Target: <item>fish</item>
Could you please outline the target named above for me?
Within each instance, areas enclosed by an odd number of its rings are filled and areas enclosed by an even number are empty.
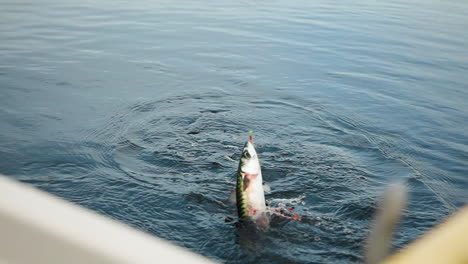
[[[236,197],[238,216],[241,223],[253,223],[258,229],[263,230],[267,229],[269,225],[269,218],[267,213],[267,209],[264,192],[263,180],[259,158],[254,146],[252,136],[250,136],[248,141],[245,144],[242,151],[237,172]]]

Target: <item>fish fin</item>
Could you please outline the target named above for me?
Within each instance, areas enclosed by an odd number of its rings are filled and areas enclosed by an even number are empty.
[[[236,204],[237,200],[236,194],[236,190],[234,190],[236,189],[232,190],[228,199],[228,203],[231,204]]]
[[[271,192],[271,187],[265,182],[263,182],[263,188],[264,192],[269,193]]]
[[[243,176],[243,191],[244,191],[248,188],[251,181],[249,177],[246,177],[244,174]]]

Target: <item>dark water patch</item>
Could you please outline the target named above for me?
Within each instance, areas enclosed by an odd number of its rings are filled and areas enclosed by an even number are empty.
[[[60,82],[57,82],[56,85],[59,86],[68,86],[73,85],[71,83],[64,81]]]
[[[127,139],[122,139],[122,141],[118,142],[116,147],[116,151],[125,152],[140,152],[146,149],[145,148],[145,147],[138,145],[135,143],[134,143]]]
[[[145,102],[131,106],[130,110],[138,112],[144,112],[142,113],[153,111],[155,110],[157,105],[156,103]]]
[[[337,201],[340,205],[336,212],[336,214],[345,218],[351,219],[371,221],[374,216],[377,205],[373,199],[369,199],[369,196],[364,198],[358,199],[353,200],[349,198],[345,200]]]
[[[209,109],[200,111],[202,113],[209,113],[216,114],[220,113],[229,112],[230,110],[214,109]]]

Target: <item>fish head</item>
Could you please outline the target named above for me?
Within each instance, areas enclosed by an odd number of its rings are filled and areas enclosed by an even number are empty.
[[[249,175],[253,175],[261,173],[260,172],[260,165],[258,156],[254,146],[252,142],[248,140],[243,149],[242,155],[240,161],[240,171],[245,174]]]

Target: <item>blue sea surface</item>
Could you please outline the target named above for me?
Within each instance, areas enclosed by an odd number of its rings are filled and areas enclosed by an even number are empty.
[[[166,239],[223,263],[360,263],[363,259],[363,248],[379,197],[389,183],[405,181],[410,190],[410,201],[404,219],[395,236],[394,247],[399,248],[413,241],[468,202],[468,2],[461,0],[435,1],[304,1],[167,1],[1,0],[0,8],[0,172],[146,232]],[[235,213],[235,206],[225,203],[235,183],[238,160],[249,130],[253,130],[265,180],[273,189],[266,195],[267,203],[294,207],[302,221],[279,221],[254,241],[246,240],[233,222],[224,222]]]

